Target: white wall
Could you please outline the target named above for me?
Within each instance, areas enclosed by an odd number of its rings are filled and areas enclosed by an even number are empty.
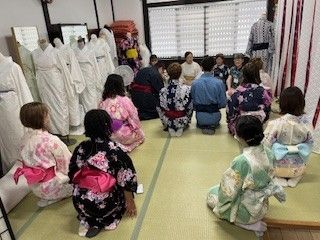
[[[11,27],[18,26],[37,26],[40,35],[45,36],[47,35],[46,27],[43,13],[41,3],[39,0],[1,0],[0,15],[0,52],[4,55],[9,55],[9,47],[7,43],[7,37],[11,37],[12,35],[11,31]]]
[[[115,19],[116,20],[134,20],[136,25],[139,32],[139,38],[144,41],[144,27],[143,14],[143,10],[142,1],[140,0],[113,0],[114,5]]]
[[[47,32],[41,2],[40,0],[1,0],[0,15],[0,52],[6,55],[10,55],[9,46],[7,43],[7,37],[12,37],[11,27],[16,26],[37,26],[40,37],[47,37]],[[93,1],[91,0],[54,0],[53,4],[48,4],[49,13],[52,24],[59,23],[87,23],[89,28],[97,28],[96,18]],[[104,24],[112,24],[112,13],[110,0],[97,0],[97,4],[100,27],[103,27]]]

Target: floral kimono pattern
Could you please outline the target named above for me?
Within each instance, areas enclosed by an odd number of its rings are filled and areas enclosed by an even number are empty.
[[[129,65],[133,70],[135,74],[136,75],[142,65],[141,61],[141,57],[139,51],[138,40],[132,37],[131,38],[127,38],[122,40],[120,43],[120,64],[123,65]],[[130,52],[130,51],[132,51],[131,55]]]
[[[226,110],[227,114],[227,120],[229,132],[234,135],[235,133],[235,125],[237,120],[239,116],[244,115],[252,115],[258,117],[262,123],[268,119],[271,108],[271,103],[272,99],[269,91],[268,91],[261,86],[259,86],[256,84],[245,84],[238,87],[235,92],[228,101]]]
[[[311,124],[306,115],[296,116],[289,114],[287,114],[277,119],[273,120],[269,122],[265,131],[264,145],[268,147],[273,149],[273,151],[277,151],[276,144],[280,144],[286,147],[299,146],[299,144],[305,144],[308,146],[310,153],[314,142],[312,135],[312,128]],[[285,178],[299,177],[304,173],[307,160],[308,160],[308,156],[304,156],[298,152],[292,153],[290,151],[281,158],[276,159],[275,164],[275,176]]]
[[[214,77],[221,79],[226,85],[226,81],[229,75],[229,71],[230,71],[228,67],[229,66],[227,66],[223,64],[224,65],[217,66],[219,65],[215,65],[213,69]]]
[[[54,170],[55,176],[50,180],[29,185],[33,193],[39,198],[47,200],[56,200],[71,196],[72,191],[72,187],[69,183],[68,170],[71,154],[66,145],[57,137],[47,132],[48,131],[28,129],[28,132],[23,136],[20,149],[20,153],[23,165],[27,167],[35,168],[47,170],[53,166]]]
[[[191,99],[191,87],[186,85],[182,85],[178,80],[171,80],[168,86],[161,89],[160,94],[160,107],[157,107],[158,112],[161,120],[164,127],[176,131],[181,130],[182,132],[184,128],[186,128],[191,121],[193,111],[193,107]],[[169,118],[165,113],[169,111],[176,111],[180,112],[185,111],[184,116],[179,117],[175,118]]]
[[[214,213],[220,218],[228,221],[232,223],[248,224],[252,224],[263,219],[267,212],[268,208],[268,199],[270,196],[274,196],[281,202],[285,201],[285,195],[282,187],[274,184],[272,180],[273,174],[273,161],[274,157],[270,150],[266,149],[261,145],[254,147],[248,147],[244,149],[242,154],[234,159],[230,167],[223,174],[220,184],[211,188],[207,197],[207,205],[212,208]]]
[[[108,98],[100,103],[99,108],[107,111],[110,116],[114,121],[118,121],[122,122],[120,127],[114,131],[111,137],[112,140],[118,143],[122,150],[126,152],[130,152],[138,146],[143,143],[144,139],[144,134],[141,128],[141,124],[139,119],[137,110],[130,99],[125,96],[117,96],[114,98]]]
[[[236,66],[234,66],[230,68],[230,74],[232,77],[231,87],[234,89],[235,89],[241,84],[243,76],[242,71],[242,67],[239,69],[238,70]]]
[[[116,228],[125,212],[125,202],[124,191],[136,192],[137,186],[137,181],[136,172],[130,157],[117,146],[117,144],[107,139],[97,139],[93,141],[90,140],[82,142],[75,150],[71,159],[69,170],[69,175],[71,183],[74,185],[73,196],[73,203],[75,208],[78,213],[78,218],[82,225],[89,227],[107,228],[112,229]],[[116,183],[109,192],[95,192],[91,190],[79,187],[79,185],[72,182],[77,171],[85,167],[93,167],[94,169],[98,169],[110,175],[116,179]]]

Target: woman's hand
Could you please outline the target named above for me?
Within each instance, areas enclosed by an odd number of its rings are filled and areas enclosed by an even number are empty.
[[[134,193],[125,191],[125,202],[126,212],[127,216],[131,217],[135,217],[137,215],[137,211],[133,196],[133,194]]]

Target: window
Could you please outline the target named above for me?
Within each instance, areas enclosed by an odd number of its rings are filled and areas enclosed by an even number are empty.
[[[192,51],[195,56],[214,55],[221,52],[227,55],[231,55],[235,53],[245,52],[251,27],[259,18],[263,12],[266,12],[267,0],[236,0],[232,1],[227,1],[213,2],[202,4],[179,5],[162,7],[148,7],[152,53],[164,58],[183,56],[186,51]]]

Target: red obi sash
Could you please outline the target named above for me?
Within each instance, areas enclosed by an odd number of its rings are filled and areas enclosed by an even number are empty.
[[[168,110],[170,111],[166,111],[165,110],[164,115],[170,119],[174,119],[186,116],[186,112],[184,111]]]
[[[56,176],[55,172],[54,167],[49,167],[51,168],[46,169],[39,167],[28,167],[24,165],[23,166],[22,168],[20,167],[15,171],[14,176],[15,183],[17,184],[19,180],[19,178],[22,174],[26,178],[28,185],[30,185],[38,183],[46,182],[50,180]]]
[[[149,85],[145,85],[137,83],[136,84],[135,82],[131,84],[131,89],[134,91],[148,93],[152,93],[154,92],[152,87]]]
[[[79,185],[80,188],[84,188],[96,193],[104,193],[109,192],[113,188],[116,183],[116,179],[111,175],[101,170],[85,166],[80,169],[80,170],[76,172],[73,178],[73,183]]]

